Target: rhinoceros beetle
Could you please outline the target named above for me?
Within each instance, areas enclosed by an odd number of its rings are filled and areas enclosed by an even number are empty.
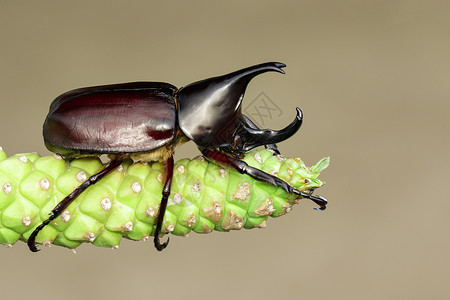
[[[224,75],[199,81],[178,89],[171,84],[159,82],[137,82],[90,87],[72,90],[61,95],[53,101],[43,127],[43,134],[46,148],[68,159],[88,155],[109,154],[110,162],[98,173],[92,176],[56,205],[48,219],[38,226],[28,239],[28,245],[31,251],[36,252],[35,239],[40,230],[63,212],[73,200],[87,188],[101,179],[120,165],[125,158],[131,158],[136,161],[161,161],[165,166],[165,182],[154,235],[154,243],[157,250],[161,251],[167,246],[169,239],[162,245],[159,239],[171,185],[174,164],[173,155],[175,146],[190,140],[194,141],[206,158],[236,169],[241,173],[246,174],[257,180],[270,183],[302,197],[310,199],[319,205],[321,210],[325,209],[327,202],[325,198],[300,191],[292,187],[281,179],[249,166],[241,159],[248,150],[262,145],[279,155],[276,143],[283,141],[295,134],[302,124],[302,111],[297,107],[297,115],[291,124],[279,131],[258,128],[252,121],[241,112],[241,105],[247,85],[255,76],[268,71],[283,73],[284,63],[270,62],[253,66]]]

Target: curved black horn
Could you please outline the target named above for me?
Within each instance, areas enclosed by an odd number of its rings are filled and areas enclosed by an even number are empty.
[[[262,129],[262,130],[251,128],[250,126],[244,125],[238,133],[241,139],[242,143],[242,150],[247,151],[259,146],[269,144],[273,144],[278,143],[287,139],[296,133],[301,126],[303,117],[301,109],[296,107],[297,114],[293,122],[283,129],[278,131],[267,129]]]
[[[242,122],[241,103],[248,83],[256,76],[263,73],[271,71],[285,73],[281,68],[285,67],[285,64],[276,62],[270,62],[253,66],[224,75],[207,79],[190,84],[180,89],[177,94],[178,108],[178,116],[180,128],[186,136],[193,140],[198,146],[207,147],[218,147],[231,145],[233,141],[233,135]]]
[[[242,80],[242,79],[247,81],[247,83],[253,78],[258,75],[265,72],[272,71],[278,72],[284,74],[285,72],[281,69],[287,66],[286,65],[282,63],[276,62],[267,62],[269,63],[264,63],[246,68],[233,72],[224,76],[225,77],[229,78],[233,78],[233,80]]]

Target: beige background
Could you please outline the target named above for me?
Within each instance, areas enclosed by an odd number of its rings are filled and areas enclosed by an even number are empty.
[[[12,249],[0,248],[0,293],[2,298],[77,299],[81,297],[96,299],[174,299],[322,299],[450,299],[450,247],[450,216],[448,114],[450,110],[450,16],[449,1],[240,1],[207,2],[124,1],[119,5],[108,1],[36,2],[0,1],[0,144],[9,154],[34,151],[48,155],[42,141],[41,126],[52,100],[61,93],[77,87],[129,81],[166,81],[178,86],[266,61],[280,61],[287,64],[286,75],[266,74],[255,79],[249,86],[244,103],[249,103],[263,91],[282,109],[283,114],[267,121],[268,126],[278,130],[293,119],[296,105],[306,114],[303,126],[297,135],[279,146],[286,156],[301,156],[309,166],[324,156],[332,156],[332,165],[321,176],[328,184],[317,193],[329,198],[329,209],[322,213],[314,211],[311,203],[305,201],[285,217],[269,220],[268,229],[204,235],[192,234],[187,238],[172,237],[170,246],[162,254],[155,251],[151,243],[123,241],[118,251],[86,245],[78,248],[77,255],[61,247],[46,248],[38,254],[29,253],[24,243],[18,243]],[[191,144],[178,149],[177,158],[195,156],[199,151]]]

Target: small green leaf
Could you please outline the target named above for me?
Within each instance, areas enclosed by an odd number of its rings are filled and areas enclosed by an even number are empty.
[[[326,168],[327,168],[330,162],[330,157],[327,157],[322,159],[314,165],[311,169],[312,172],[317,174],[324,170]]]

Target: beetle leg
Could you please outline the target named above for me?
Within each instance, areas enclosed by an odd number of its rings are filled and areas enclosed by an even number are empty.
[[[230,147],[219,147],[218,150],[220,152],[225,153],[228,155],[237,159],[241,159],[245,157],[245,152],[241,151],[239,151]]]
[[[265,148],[273,152],[274,155],[280,155],[280,153],[278,149],[276,144],[268,144],[263,146],[265,147]],[[260,130],[260,128],[247,117],[248,116],[243,115],[243,118],[247,126],[254,129]]]
[[[167,241],[161,245],[159,236],[161,232],[162,226],[167,205],[169,194],[170,196],[170,191],[173,174],[173,169],[174,163],[173,154],[166,160],[166,179],[162,194],[162,199],[160,205],[158,214],[157,223],[154,235],[154,242],[155,248],[159,251],[165,249],[169,242],[169,237]]]
[[[28,239],[27,243],[29,248],[33,252],[39,252],[35,244],[35,240],[38,233],[47,225],[53,220],[59,216],[78,196],[90,186],[93,185],[119,166],[123,161],[124,156],[120,156],[114,160],[112,160],[99,172],[93,175],[87,180],[85,181],[72,192],[56,205],[54,209],[49,213],[50,217],[37,227],[32,233]]]
[[[289,193],[296,194],[300,196],[311,200],[321,207],[319,208],[314,208],[317,210],[326,210],[327,200],[321,196],[317,196],[297,190],[281,179],[258,169],[250,166],[245,162],[239,159],[234,158],[227,155],[216,150],[207,149],[203,149],[202,152],[204,156],[222,164],[232,167],[238,171],[242,174],[246,174],[259,181],[266,182],[278,187],[282,187],[284,189]]]

